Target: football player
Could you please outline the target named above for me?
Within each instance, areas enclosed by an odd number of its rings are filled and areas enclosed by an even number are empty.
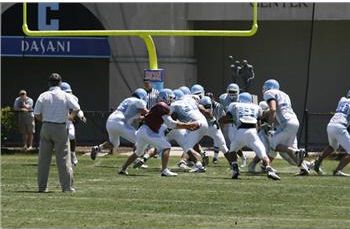
[[[273,79],[270,79],[264,82],[262,91],[264,100],[266,101],[269,107],[269,111],[266,113],[269,124],[273,126],[276,122],[279,125],[273,135],[270,143],[273,150],[279,152],[286,152],[289,156],[300,168],[299,175],[309,175],[309,168],[306,163],[303,163],[304,158],[306,153],[304,149],[298,149],[295,139],[298,131],[299,126],[299,122],[297,117],[292,108],[290,97],[284,92],[280,90],[280,86],[277,80]]]
[[[136,148],[134,153],[130,155],[120,171],[119,174],[124,175],[128,175],[127,169],[130,164],[138,157],[143,155],[145,150],[148,145],[154,146],[161,155],[162,165],[161,176],[177,176],[177,173],[171,172],[168,168],[168,164],[171,145],[166,139],[164,134],[160,130],[163,124],[172,129],[186,129],[194,131],[199,128],[199,123],[197,122],[184,123],[179,121],[175,121],[171,118],[170,114],[171,114],[169,106],[174,98],[175,97],[173,93],[170,89],[164,89],[159,93],[159,97],[161,101],[154,105],[144,119],[144,123],[138,130],[136,134]]]
[[[223,107],[225,112],[227,112],[228,108],[231,103],[237,102],[238,96],[240,92],[240,89],[238,85],[234,83],[232,83],[227,86],[226,93],[220,95],[219,99],[220,103]],[[229,146],[231,141],[233,141],[235,131],[237,129],[235,125],[231,123],[229,123],[223,125],[223,131],[222,131],[225,137],[225,141],[226,141],[228,148]],[[237,153],[241,158],[242,162],[241,167],[245,167],[247,163],[247,159],[246,157],[240,149]]]
[[[214,146],[215,146],[225,154],[229,151],[226,145],[225,139],[222,132],[218,121],[221,117],[225,115],[225,113],[222,108],[220,104],[214,101],[215,102],[214,104],[212,100],[209,96],[204,96],[199,102],[201,110],[202,114],[203,113],[207,120],[208,124],[208,133],[207,135],[212,138],[214,142]],[[216,163],[218,159],[218,151],[214,153],[214,157],[213,162]]]
[[[122,137],[135,145],[136,129],[132,125],[133,122],[142,119],[142,116],[148,112],[147,108],[146,99],[147,94],[145,90],[140,87],[133,92],[132,96],[122,101],[115,111],[111,114],[109,116],[106,123],[106,128],[109,136],[109,140],[102,143],[102,144],[92,147],[90,156],[92,160],[95,160],[97,155],[101,150],[106,149],[111,149],[119,147],[120,143],[120,137]]]
[[[328,140],[329,144],[323,151],[321,155],[315,160],[314,170],[319,174],[322,175],[323,173],[321,166],[322,161],[335,150],[337,150],[341,146],[346,150],[346,154],[340,161],[337,167],[333,172],[333,176],[343,176],[350,177],[350,174],[347,174],[342,171],[345,166],[350,162],[350,136],[348,127],[350,126],[350,90],[349,90],[346,97],[342,97],[339,101],[335,113],[328,124],[327,127]]]
[[[75,150],[76,148],[76,140],[75,133],[74,118],[70,117],[69,116],[67,124],[69,142],[70,142],[71,158],[71,162],[75,167],[78,163],[78,161]],[[78,102],[78,98],[74,95],[73,95],[71,87],[67,82],[62,82],[60,86],[62,90],[66,92],[67,93],[72,94],[73,98]],[[86,123],[86,119],[84,115],[83,111],[80,110],[77,115],[78,118],[85,123]]]
[[[276,170],[273,169],[270,165],[270,161],[266,153],[265,147],[258,136],[257,129],[258,119],[262,118],[262,112],[261,108],[257,105],[253,103],[253,99],[250,93],[244,92],[239,95],[237,103],[232,103],[229,107],[225,117],[224,116],[222,122],[231,122],[231,120],[236,124],[237,128],[234,138],[230,145],[230,153],[225,154],[225,156],[228,160],[232,168],[232,179],[238,179],[239,174],[239,168],[237,162],[237,156],[236,152],[246,146],[252,149],[256,154],[263,162],[266,167],[267,177],[276,180],[280,180],[280,177],[276,174]]]
[[[269,158],[271,163],[275,159],[278,154],[278,152],[272,150],[270,142],[271,137],[273,134],[276,127],[272,128],[265,117],[260,120],[261,124],[258,133],[259,137],[263,144],[264,144],[266,152]],[[248,166],[248,172],[256,173],[255,172],[255,168],[258,163],[259,163],[260,159],[258,156],[255,156]],[[279,153],[282,158],[286,160],[290,165],[296,165],[296,162],[287,155],[289,154],[281,152],[283,153]],[[269,108],[266,102],[262,100],[259,104],[259,105],[263,112],[267,112]],[[265,171],[265,167],[261,165],[262,171]],[[297,144],[296,142],[293,144]]]

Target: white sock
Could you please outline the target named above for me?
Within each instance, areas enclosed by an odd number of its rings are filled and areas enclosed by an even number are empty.
[[[220,153],[215,151],[214,154],[214,158],[216,158],[217,159],[219,154]]]

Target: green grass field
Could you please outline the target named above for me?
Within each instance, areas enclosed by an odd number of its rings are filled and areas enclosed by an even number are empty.
[[[264,175],[249,175],[243,172],[240,180],[230,180],[230,172],[223,157],[218,165],[210,165],[205,174],[179,173],[178,177],[161,177],[159,171],[160,159],[149,160],[150,169],[146,170],[129,169],[129,177],[117,175],[117,171],[127,157],[119,155],[112,155],[91,161],[89,157],[80,156],[78,165],[75,171],[75,185],[77,192],[72,194],[61,193],[58,184],[57,169],[53,158],[49,182],[50,193],[40,194],[36,192],[37,155],[29,154],[1,155],[1,220],[2,228],[350,228],[350,179],[341,177],[323,176],[294,177],[296,169],[279,160],[274,162],[274,167],[280,171],[281,181],[268,180]],[[335,166],[337,161],[324,161],[324,167],[329,174]],[[178,157],[171,159],[170,165],[175,166]],[[345,171],[350,172],[349,166]]]

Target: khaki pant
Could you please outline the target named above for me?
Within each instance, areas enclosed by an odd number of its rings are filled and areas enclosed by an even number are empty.
[[[41,128],[40,137],[40,142],[38,164],[38,187],[39,191],[43,191],[47,190],[47,185],[49,173],[53,150],[55,151],[57,168],[58,166],[59,180],[61,185],[62,191],[69,191],[72,189],[73,179],[73,172],[72,168],[68,137],[68,132],[65,124],[61,124],[47,123],[44,122]]]

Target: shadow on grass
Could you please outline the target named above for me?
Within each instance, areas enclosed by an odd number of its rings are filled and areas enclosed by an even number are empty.
[[[32,167],[36,166],[35,167],[39,165],[36,163],[30,163],[28,164],[19,164],[22,166],[34,166]],[[51,165],[49,166],[54,166],[52,165]]]
[[[30,190],[17,190],[12,192],[17,193],[34,193],[41,194],[45,194],[56,193],[53,191],[41,192],[39,193],[38,191]]]

